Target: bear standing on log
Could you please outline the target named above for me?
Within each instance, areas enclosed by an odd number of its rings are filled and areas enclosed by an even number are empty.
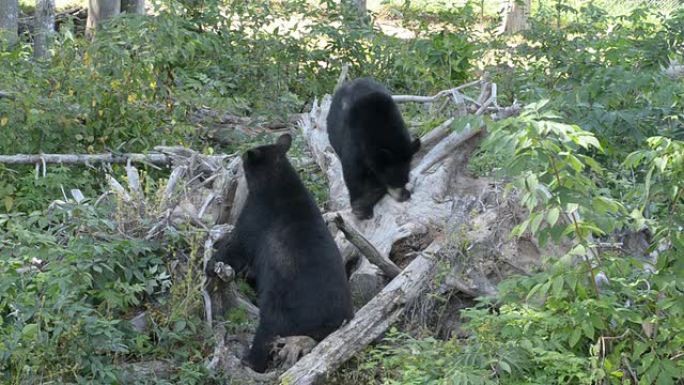
[[[373,217],[373,207],[388,192],[395,200],[402,202],[410,199],[410,193],[405,187],[409,180],[410,165],[412,157],[420,148],[420,139],[411,139],[397,106],[386,88],[369,78],[362,78],[343,85],[335,92],[327,119],[327,125],[330,142],[341,161],[345,183],[348,189],[352,211],[358,219],[369,219]]]
[[[271,346],[276,337],[308,336],[320,341],[344,323],[353,317],[350,289],[341,255],[311,195],[306,189],[286,156],[292,140],[288,133],[279,137],[276,144],[257,147],[246,152],[243,156],[243,165],[249,193],[245,205],[239,216],[232,235],[218,245],[215,260],[227,263],[237,271],[249,270],[256,280],[260,320],[246,363],[256,371],[261,372],[266,370]]]

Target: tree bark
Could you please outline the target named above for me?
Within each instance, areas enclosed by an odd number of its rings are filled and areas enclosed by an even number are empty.
[[[148,163],[156,165],[169,165],[173,163],[174,156],[166,153],[150,153],[146,154],[138,153],[127,153],[117,154],[106,153],[102,154],[28,154],[0,155],[0,164],[23,164],[27,165],[44,163],[45,164],[91,164],[98,163],[121,164],[129,162],[144,163]],[[221,160],[227,158],[226,156],[209,156],[210,159]]]
[[[0,0],[0,44],[7,44],[8,48],[14,46],[18,40],[18,0]]]
[[[531,0],[505,0],[503,8],[503,14],[502,23],[499,28],[499,33],[512,34],[519,32],[528,28],[528,19],[531,8]]]
[[[86,25],[86,34],[92,37],[96,30],[101,24],[104,21],[120,13],[121,7],[121,0],[89,0],[88,7],[88,17]]]
[[[145,13],[145,0],[121,0],[121,12],[124,12],[128,14],[139,14],[141,15]]]
[[[34,20],[35,24],[34,51],[34,57],[37,59],[45,59],[49,57],[49,44],[54,32],[55,22],[55,9],[54,0],[37,0],[36,7],[36,16]]]

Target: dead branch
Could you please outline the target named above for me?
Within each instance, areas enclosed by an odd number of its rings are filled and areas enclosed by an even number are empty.
[[[124,164],[128,162],[145,163],[149,163],[157,165],[167,165],[171,163],[171,159],[167,155],[154,153],[146,154],[135,154],[131,153],[125,154],[110,154],[27,154],[5,155],[0,155],[0,163],[9,164],[38,164],[42,162],[54,164],[93,164],[97,163]]]
[[[420,152],[425,153],[433,147],[448,135],[455,118],[451,117],[438,126],[426,134],[421,138],[421,145]]]
[[[5,91],[0,91],[0,99],[4,98],[12,100],[15,100],[16,98],[16,96],[12,93]]]
[[[107,173],[106,178],[109,185],[112,192],[113,192],[125,202],[129,204],[132,200],[131,196],[115,178],[108,174]]]
[[[467,125],[463,131],[452,133],[436,145],[432,150],[427,153],[415,168],[415,175],[425,174],[434,166],[453,154],[454,150],[467,141],[482,131],[483,127],[472,129],[470,125]]]
[[[383,255],[357,230],[351,225],[346,223],[339,213],[334,217],[334,222],[337,227],[354,246],[372,263],[381,269],[382,271],[387,277],[392,278],[396,277],[401,271],[389,258]]]
[[[347,79],[350,66],[348,63],[344,63],[343,65],[334,90],[336,90],[340,88],[344,83]]]
[[[476,80],[451,89],[443,90],[432,96],[404,95],[392,95],[393,100],[397,103],[413,102],[424,103],[430,103],[434,102],[439,99],[445,97],[450,96],[466,88],[472,87],[480,84],[483,80]],[[465,99],[474,102],[476,102],[464,95],[463,95]]]

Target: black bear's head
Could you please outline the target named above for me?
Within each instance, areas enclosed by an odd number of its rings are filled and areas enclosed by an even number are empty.
[[[289,166],[286,155],[287,152],[291,146],[292,138],[290,134],[283,134],[277,140],[275,144],[256,147],[245,152],[242,157],[243,162],[243,166],[247,180],[249,181],[260,176],[267,177],[272,177],[278,175],[278,171],[283,167]]]
[[[409,143],[409,148],[402,151],[393,151],[386,149],[380,149],[378,161],[376,163],[376,168],[378,171],[378,175],[388,188],[393,189],[403,188],[409,181],[410,166],[413,155],[419,151],[421,144],[420,139],[416,138]]]

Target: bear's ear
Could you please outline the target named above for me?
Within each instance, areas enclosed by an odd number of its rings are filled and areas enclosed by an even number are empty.
[[[420,139],[418,138],[416,138],[412,141],[411,146],[411,150],[413,154],[417,153],[420,149],[421,145]]]
[[[286,134],[281,135],[277,140],[276,145],[280,147],[283,153],[285,153],[290,149],[292,141],[292,137],[291,135],[286,133]]]
[[[263,158],[263,150],[259,148],[255,148],[253,149],[247,150],[243,156],[243,161],[246,162],[254,163],[259,161],[259,160]]]

